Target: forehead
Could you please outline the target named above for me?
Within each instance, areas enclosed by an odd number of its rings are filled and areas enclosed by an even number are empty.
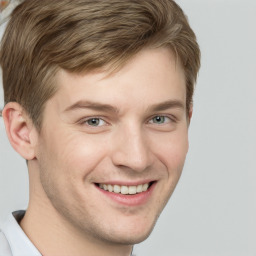
[[[146,49],[140,52],[121,68],[117,72],[109,74],[107,71],[96,71],[84,74],[76,74],[70,73],[64,70],[60,70],[57,75],[56,80],[58,87],[58,91],[52,100],[56,101],[58,108],[63,109],[68,105],[78,101],[86,99],[91,100],[96,100],[104,103],[110,101],[123,105],[126,103],[134,101],[133,104],[137,104],[142,103],[141,98],[145,104],[167,100],[174,97],[185,102],[186,95],[185,82],[185,77],[183,69],[179,61],[169,49],[163,48],[158,49]]]

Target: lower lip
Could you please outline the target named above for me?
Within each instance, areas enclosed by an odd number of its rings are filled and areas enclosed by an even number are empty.
[[[120,204],[128,206],[137,206],[142,205],[147,203],[151,196],[156,184],[156,182],[154,182],[149,188],[147,191],[132,195],[124,195],[120,193],[117,193],[106,191],[100,188],[96,185],[95,186],[100,192],[111,199],[119,204]]]

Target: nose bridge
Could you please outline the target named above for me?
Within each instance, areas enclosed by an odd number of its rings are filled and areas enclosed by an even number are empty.
[[[143,128],[139,125],[130,124],[123,127],[119,130],[118,135],[116,139],[116,143],[115,148],[113,154],[113,160],[115,165],[127,167],[135,171],[142,171],[146,169],[150,164],[150,150],[147,139],[146,135],[143,131]]]

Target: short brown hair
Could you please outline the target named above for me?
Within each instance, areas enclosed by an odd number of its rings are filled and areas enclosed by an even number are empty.
[[[194,86],[200,65],[200,52],[195,35],[189,25],[186,17],[180,7],[173,0],[90,0],[24,0],[13,12],[3,37],[0,53],[0,63],[2,67],[5,104],[11,101],[18,102],[27,112],[37,127],[41,126],[43,108],[46,101],[58,90],[54,80],[55,74],[61,69],[76,73],[91,71],[109,65],[113,68],[120,67],[143,48],[150,47],[169,47],[182,62],[186,78],[186,103],[188,112],[192,101]]]

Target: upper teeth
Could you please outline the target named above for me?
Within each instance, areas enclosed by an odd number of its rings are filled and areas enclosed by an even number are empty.
[[[99,184],[99,187],[107,191],[116,193],[127,194],[134,194],[143,192],[147,190],[149,186],[149,183],[145,183],[147,184],[142,184],[135,186],[127,186],[121,185],[123,186],[117,185],[103,184]]]

